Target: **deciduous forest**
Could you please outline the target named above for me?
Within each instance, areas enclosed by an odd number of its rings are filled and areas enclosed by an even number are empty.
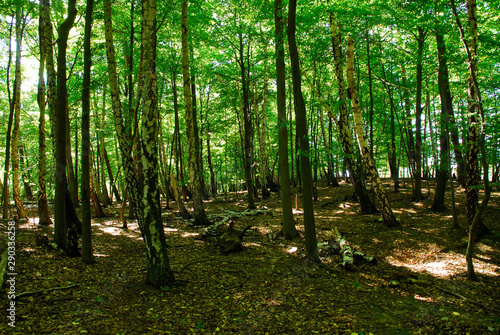
[[[0,241],[1,333],[32,334],[500,334],[500,87],[500,2],[496,0],[315,1],[291,0],[173,0],[4,0],[0,5],[0,186],[1,200]]]

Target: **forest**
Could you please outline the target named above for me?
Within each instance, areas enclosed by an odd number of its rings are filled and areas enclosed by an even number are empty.
[[[311,1],[299,0],[86,0],[4,0],[0,5],[0,188],[1,197],[0,242],[1,333],[34,334],[500,334],[500,119],[500,0]]]

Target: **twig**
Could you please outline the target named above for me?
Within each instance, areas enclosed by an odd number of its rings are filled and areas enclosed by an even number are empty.
[[[472,300],[458,293],[448,290],[444,288],[438,288],[442,291],[449,294],[454,296],[471,303],[489,311],[499,314],[500,314],[500,310],[493,307],[488,306],[479,302]]]
[[[71,288],[76,287],[79,285],[77,284],[73,284],[68,286],[62,287],[57,287],[51,288],[35,291],[26,291],[21,293],[15,296],[17,297],[14,298],[18,299],[22,297],[31,296],[49,292],[51,291],[60,290],[70,289]]]

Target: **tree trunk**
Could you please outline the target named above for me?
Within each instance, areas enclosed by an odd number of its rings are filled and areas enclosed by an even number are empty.
[[[354,80],[354,43],[352,39],[349,39],[347,49],[347,81],[351,95],[352,107],[359,147],[362,154],[365,165],[374,187],[376,191],[377,197],[382,207],[382,215],[384,222],[387,227],[394,227],[400,225],[395,216],[390,205],[388,197],[374,163],[373,158],[368,146],[364,132],[361,114],[361,109],[359,103],[357,89]]]
[[[88,264],[96,262],[93,255],[91,224],[90,197],[90,116],[90,95],[91,73],[91,40],[92,20],[94,1],[88,0],[86,8],[84,42],[84,72],[82,92],[82,155],[81,162],[82,166],[81,173],[82,223],[82,261]]]
[[[478,190],[477,188],[480,177],[479,170],[478,151],[479,129],[479,95],[478,88],[474,83],[474,77],[477,73],[478,63],[478,39],[477,16],[476,0],[467,0],[469,48],[470,55],[469,66],[471,74],[468,79],[468,111],[467,134],[467,167],[466,190],[466,197],[467,219],[469,225],[472,225],[478,206]]]
[[[72,0],[68,2],[68,14],[63,23],[59,26],[57,43],[58,47],[57,64],[57,96],[55,110],[55,149],[56,167],[55,184],[54,239],[58,246],[69,254],[74,252],[70,248],[75,246],[74,241],[68,240],[68,233],[71,227],[66,216],[69,204],[66,199],[67,183],[66,170],[67,166],[66,147],[66,137],[67,133],[66,128],[68,115],[67,114],[67,97],[66,74],[66,56],[68,36],[77,14],[76,4],[76,0]]]
[[[192,99],[190,86],[188,32],[188,5],[187,0],[183,0],[182,5],[182,66],[183,70],[185,113],[186,131],[188,146],[188,163],[192,189],[195,225],[206,226],[211,224],[208,219],[204,210],[202,186],[201,182],[202,176],[199,151],[199,142],[196,110],[192,107]]]
[[[141,139],[141,145],[142,153],[141,157],[143,178],[139,181],[136,176],[136,172],[132,157],[132,147],[126,135],[122,114],[118,85],[115,56],[112,32],[111,9],[110,1],[106,0],[104,4],[105,20],[105,30],[108,64],[108,68],[116,133],[119,141],[125,175],[131,198],[138,217],[138,221],[147,251],[147,268],[146,281],[157,288],[166,285],[170,285],[176,280],[170,268],[162,221],[158,188],[157,140],[158,130],[157,97],[157,88],[155,62],[156,56],[156,2],[152,0],[144,0],[143,5],[143,58],[144,62],[143,71],[143,105]]]
[[[4,171],[4,181],[2,189],[2,204],[3,202],[2,215],[3,219],[8,219],[10,214],[9,213],[9,206],[10,202],[9,197],[9,177],[11,149],[11,141],[12,127],[14,116],[14,105],[12,99],[10,87],[10,72],[12,61],[12,54],[11,50],[12,42],[12,30],[15,20],[12,20],[9,30],[8,61],[6,79],[7,77],[7,87],[9,102],[9,114],[7,130],[6,139],[6,149]]]
[[[438,60],[439,64],[438,73],[438,86],[441,99],[440,133],[440,162],[437,174],[436,190],[432,211],[441,212],[445,210],[444,200],[445,196],[446,184],[448,178],[449,168],[448,162],[449,148],[449,137],[446,125],[448,123],[449,115],[453,113],[453,109],[451,93],[449,84],[449,80],[445,47],[443,36],[439,33],[436,33],[436,38],[438,53]]]
[[[412,196],[412,200],[417,202],[423,200],[424,198],[422,191],[422,131],[421,127],[422,107],[422,86],[423,64],[423,51],[426,33],[422,27],[418,27],[418,36],[417,40],[418,48],[417,52],[416,81],[416,104],[415,111],[416,109],[415,118],[416,122],[415,145],[415,167],[413,175],[415,182]]]
[[[238,36],[239,40],[238,57],[239,57],[237,61],[240,68],[241,81],[243,97],[243,109],[242,107],[243,115],[243,142],[244,156],[243,160],[245,179],[247,187],[247,193],[248,209],[256,209],[254,201],[254,185],[252,176],[253,154],[253,137],[254,131],[251,117],[251,113],[249,103],[249,97],[248,68],[245,64],[246,57],[244,55],[244,51],[245,45],[243,39],[243,33],[239,31]]]
[[[191,89],[192,107],[192,115],[194,115],[194,120],[195,146],[197,158],[196,161],[199,178],[199,185],[200,189],[199,191],[202,195],[202,200],[208,200],[209,196],[208,191],[206,187],[203,170],[203,151],[202,142],[200,138],[203,134],[203,115],[200,111],[200,119],[201,129],[198,125],[197,116],[198,116],[197,109],[197,105],[196,88],[194,71],[192,71],[191,76]],[[191,54],[192,52],[192,46],[191,48]]]
[[[67,186],[70,192],[73,204],[77,207],[79,206],[78,185],[77,179],[75,173],[72,155],[71,148],[71,128],[69,120],[69,109],[66,113],[66,136],[65,134],[66,141],[65,150],[66,148],[67,170]],[[66,97],[66,108],[68,108],[68,97]]]
[[[292,209],[292,200],[291,195],[288,154],[288,136],[286,110],[286,87],[285,68],[284,31],[282,0],[275,0],[275,50],[277,55],[276,59],[277,93],[278,126],[279,166],[279,172],[281,192],[281,203],[283,219],[283,225],[282,230],[285,239],[290,240],[300,235],[295,226]]]
[[[47,161],[46,152],[45,119],[45,113],[46,89],[44,79],[45,63],[47,51],[47,45],[48,41],[45,34],[45,31],[50,23],[50,4],[48,0],[42,0],[40,4],[39,31],[40,59],[38,91],[38,95],[37,97],[39,109],[39,161],[38,200],[38,207],[39,225],[48,225],[52,224],[49,213],[46,186]]]
[[[207,137],[206,141],[207,151],[207,160],[209,167],[211,184],[211,188],[212,196],[215,198],[217,195],[217,187],[216,178],[213,167],[212,157],[211,153],[210,134],[210,124],[208,119],[207,120]]]
[[[366,187],[362,166],[358,165],[355,157],[351,126],[349,119],[347,100],[347,93],[344,78],[342,64],[342,55],[339,29],[332,14],[330,14],[330,27],[332,38],[332,43],[335,65],[335,71],[337,79],[338,89],[340,102],[339,107],[339,117],[337,121],[342,146],[345,156],[345,158],[356,194],[360,203],[362,214],[372,214],[378,212],[375,206],[370,199]],[[333,119],[333,115],[329,115]]]
[[[300,149],[300,160],[303,194],[304,222],[306,254],[306,258],[313,262],[320,262],[317,245],[315,222],[312,193],[312,178],[311,165],[309,157],[309,142],[307,126],[307,121],[305,105],[301,89],[301,74],[299,62],[299,57],[296,42],[296,27],[295,23],[296,11],[296,0],[291,0],[289,4],[288,27],[287,33],[288,37],[292,76],[294,103],[295,101],[296,128],[296,132]]]
[[[21,84],[22,80],[21,75],[21,50],[23,33],[25,25],[25,19],[19,4],[16,9],[16,61],[14,87],[14,97],[13,101],[14,107],[14,119],[12,135],[12,149],[11,156],[12,154],[13,196],[17,212],[18,218],[28,218],[21,199],[19,179],[19,155],[18,144],[20,125],[21,103]]]

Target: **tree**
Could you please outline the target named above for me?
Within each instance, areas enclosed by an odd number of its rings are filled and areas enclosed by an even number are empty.
[[[15,72],[13,102],[14,118],[12,134],[12,158],[12,174],[13,196],[15,203],[18,217],[23,219],[27,217],[21,198],[19,180],[19,154],[18,143],[20,127],[21,101],[21,84],[22,80],[21,75],[21,49],[23,33],[26,18],[24,15],[24,11],[21,3],[17,3],[16,8],[16,51]]]
[[[81,188],[82,210],[82,261],[88,264],[95,262],[93,255],[92,242],[90,198],[90,95],[91,73],[91,40],[92,22],[93,8],[94,4],[93,0],[88,0],[87,5],[85,19],[84,54],[84,75],[82,91],[82,156],[81,160],[82,168]]]
[[[436,34],[436,38],[438,53],[438,60],[439,64],[438,69],[438,78],[439,94],[441,98],[441,113],[439,125],[440,125],[440,163],[437,172],[436,190],[432,210],[437,212],[441,212],[445,210],[444,199],[449,170],[448,162],[449,148],[449,136],[446,125],[449,120],[449,115],[453,113],[452,99],[450,89],[445,44],[443,36],[438,31]]]
[[[360,203],[362,213],[366,214],[370,214],[378,212],[376,208],[369,198],[365,183],[363,169],[358,164],[355,156],[352,138],[352,130],[350,124],[348,109],[347,91],[346,90],[343,72],[341,43],[340,32],[332,13],[330,13],[330,28],[332,40],[332,44],[339,97],[339,116],[337,120],[337,124],[339,131],[342,147],[344,151],[346,163],[350,173],[357,197]],[[330,117],[334,118],[332,114]]]
[[[349,37],[347,48],[347,56],[346,65],[348,87],[351,94],[352,110],[355,122],[355,126],[358,142],[366,168],[376,191],[377,197],[382,207],[382,215],[384,222],[387,227],[396,227],[400,225],[395,216],[390,205],[388,197],[374,163],[372,155],[369,150],[368,144],[364,133],[363,124],[361,116],[361,110],[359,102],[358,94],[354,79],[354,41]]]
[[[76,4],[76,0],[70,0],[68,3],[68,13],[66,18],[58,28],[58,35],[57,44],[58,48],[57,63],[57,95],[54,121],[56,122],[55,133],[56,183],[55,187],[54,234],[54,240],[61,249],[65,250],[68,255],[75,255],[79,254],[76,232],[76,228],[72,226],[73,222],[68,222],[67,213],[72,205],[70,197],[67,197],[67,183],[66,170],[67,166],[66,147],[66,142],[67,106],[66,59],[68,37],[77,13]]]
[[[418,46],[416,84],[416,107],[415,118],[416,122],[415,145],[415,158],[414,156],[415,165],[413,174],[415,182],[412,198],[413,201],[421,201],[424,197],[422,193],[422,125],[421,121],[422,115],[422,99],[423,55],[423,51],[426,34],[426,32],[423,27],[418,27],[418,36],[417,40]]]
[[[201,157],[199,154],[199,141],[196,140],[198,136],[198,131],[196,109],[192,105],[192,99],[190,83],[189,62],[188,29],[188,8],[187,0],[183,0],[182,5],[182,21],[181,25],[182,31],[182,56],[183,82],[185,109],[185,116],[187,132],[188,152],[188,163],[192,189],[193,197],[194,217],[196,225],[209,226],[210,222],[207,217],[204,209],[203,200],[203,188],[201,182],[202,176],[201,165],[198,163]]]
[[[282,229],[285,239],[292,239],[300,235],[295,226],[292,209],[292,204],[290,182],[288,154],[288,135],[286,111],[286,89],[285,66],[285,53],[283,40],[285,32],[283,14],[282,0],[275,0],[275,42],[275,50],[277,55],[276,59],[277,95],[278,125],[279,139],[278,138],[279,152],[279,172],[281,192],[281,204],[283,216],[283,227]]]
[[[46,153],[45,119],[46,91],[44,78],[45,64],[47,53],[47,46],[48,40],[45,31],[49,29],[48,25],[50,25],[50,4],[48,0],[43,0],[40,4],[39,29],[39,45],[40,55],[39,76],[38,91],[39,119],[39,178],[38,205],[39,225],[49,225],[52,223],[49,212],[46,185],[47,162]]]
[[[304,215],[305,243],[306,245],[306,258],[313,262],[320,262],[317,245],[313,203],[312,176],[310,157],[309,142],[305,104],[301,88],[301,76],[298,51],[296,41],[296,26],[295,22],[296,16],[296,0],[291,0],[289,4],[288,21],[288,29],[287,31],[290,55],[293,87],[293,96],[295,105],[296,131],[300,152],[300,164],[302,180],[302,188]]]
[[[138,219],[138,223],[146,246],[147,254],[147,268],[146,281],[157,288],[174,283],[175,279],[170,267],[161,215],[161,211],[158,187],[158,164],[157,160],[158,150],[157,144],[158,132],[157,92],[156,63],[156,0],[147,0],[143,1],[142,22],[142,66],[143,76],[142,91],[143,109],[140,141],[142,173],[141,178],[137,178],[137,172],[132,157],[132,146],[127,135],[123,121],[122,111],[118,85],[111,13],[111,2],[107,0],[104,2],[105,22],[105,30],[109,77],[115,128],[119,143],[128,190]]]

